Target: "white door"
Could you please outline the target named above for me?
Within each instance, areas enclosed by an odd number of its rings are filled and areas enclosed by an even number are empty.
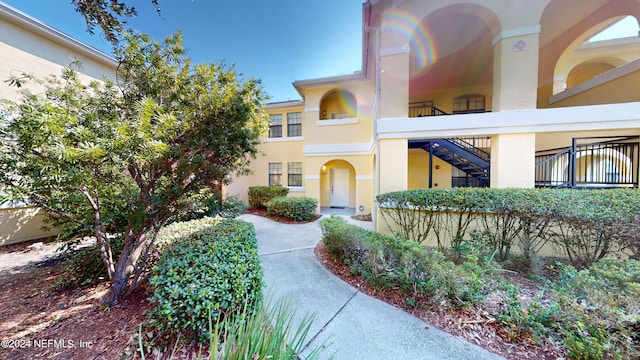
[[[348,207],[349,201],[349,169],[334,168],[330,170],[330,207]]]

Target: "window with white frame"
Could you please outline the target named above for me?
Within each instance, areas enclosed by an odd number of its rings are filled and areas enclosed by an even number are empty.
[[[288,186],[297,187],[302,187],[302,162],[288,162]]]
[[[293,137],[302,136],[302,112],[296,112],[292,113],[287,113],[287,137]]]
[[[282,186],[282,163],[269,163],[269,186]]]
[[[272,114],[271,116],[270,114],[270,119],[269,138],[281,138],[282,136],[282,115],[280,114]]]
[[[453,101],[453,113],[456,114],[483,112],[485,111],[485,95],[469,94],[457,97]]]

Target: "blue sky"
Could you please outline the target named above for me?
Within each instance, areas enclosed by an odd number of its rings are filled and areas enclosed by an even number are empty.
[[[627,16],[600,33],[588,40],[591,42],[600,41],[610,39],[620,38],[627,37],[640,36],[638,23],[635,18],[631,16]]]
[[[184,43],[189,50],[187,54],[196,63],[218,62],[224,59],[227,64],[235,64],[237,70],[246,78],[253,77],[262,79],[264,89],[272,96],[271,101],[281,101],[299,99],[299,95],[291,85],[292,81],[347,74],[361,70],[362,35],[361,26],[363,0],[327,0],[319,1],[297,0],[160,0],[161,16],[157,14],[150,0],[125,0],[127,4],[133,5],[138,10],[138,17],[129,19],[130,26],[159,40],[181,28],[183,33]],[[110,52],[111,46],[100,34],[90,35],[82,18],[74,9],[70,0],[1,0],[6,3],[102,51]]]

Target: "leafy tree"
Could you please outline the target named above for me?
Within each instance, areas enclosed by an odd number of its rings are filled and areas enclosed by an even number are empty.
[[[47,91],[40,95],[24,90],[20,101],[7,103],[3,108],[0,129],[0,183],[7,186],[13,197],[28,199],[30,203],[48,209],[55,225],[61,226],[67,236],[94,235],[111,282],[111,290],[104,300],[112,305],[137,286],[144,272],[149,253],[161,227],[185,208],[189,197],[200,190],[227,183],[230,173],[247,174],[251,158],[255,158],[259,137],[267,129],[267,117],[262,107],[264,98],[259,81],[252,79],[244,81],[233,69],[221,64],[191,65],[190,59],[185,57],[181,34],[177,33],[160,43],[145,36],[127,36],[125,46],[115,49],[118,59],[117,82],[105,81],[82,85],[71,65],[59,76],[40,81]],[[113,236],[124,237],[124,246],[119,259],[114,259],[109,245]]]
[[[136,9],[118,0],[72,0],[72,3],[78,12],[82,15],[86,22],[88,27],[88,31],[93,34],[95,27],[101,28],[107,38],[112,44],[116,44],[118,40],[118,34],[122,33],[126,22],[123,18],[137,15]],[[158,12],[160,12],[158,0],[150,0]]]

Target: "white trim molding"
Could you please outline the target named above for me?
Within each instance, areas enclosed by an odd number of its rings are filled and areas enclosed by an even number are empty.
[[[625,76],[629,74],[640,70],[640,59],[636,60],[610,70],[602,74],[556,94],[549,97],[549,104],[553,104],[585,91],[589,90],[598,86]]]
[[[522,36],[537,34],[541,33],[541,25],[537,24],[539,25],[534,25],[525,27],[509,29],[505,30],[501,32],[495,36],[492,42],[492,46],[495,46],[499,42],[504,39]]]
[[[359,122],[359,118],[354,118],[333,119],[319,120],[318,119],[317,126],[328,126],[339,125],[358,124]]]
[[[306,192],[305,187],[301,186],[286,186],[289,188],[290,192]]]
[[[307,174],[309,175],[305,175],[305,180],[321,180],[320,175],[311,175]]]
[[[283,137],[269,138],[265,138],[263,142],[264,143],[271,143],[286,142],[303,141],[305,140],[304,136],[296,136],[294,137]]]
[[[0,3],[0,19],[4,19],[13,24],[17,25],[55,42],[61,45],[66,46],[96,61],[111,67],[116,68],[118,64],[117,60],[113,56],[95,48],[61,31],[50,26],[35,18],[30,16],[19,10],[1,2]]]
[[[369,155],[372,153],[374,144],[372,143],[359,143],[337,144],[309,145],[303,147],[304,156],[337,156],[360,155]]]
[[[409,118],[390,118],[380,119],[378,123],[378,139],[398,139],[435,138],[451,136],[469,136],[503,134],[601,130],[622,129],[640,129],[640,102],[625,103],[541,109],[514,110],[488,113],[453,115],[448,116],[440,122],[437,117]]]
[[[304,109],[305,112],[319,112],[320,110],[320,108],[318,107],[309,107]]]
[[[374,178],[370,175],[356,175],[356,181],[372,181],[373,179]]]

